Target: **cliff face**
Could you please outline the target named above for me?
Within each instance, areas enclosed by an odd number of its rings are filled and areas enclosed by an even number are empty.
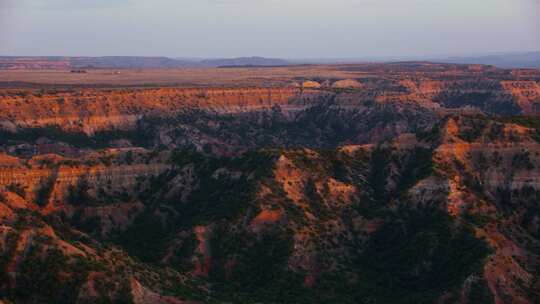
[[[522,109],[524,114],[539,114],[540,94],[540,83],[533,81],[503,81],[501,84],[504,89],[512,94],[516,98],[517,102]]]
[[[221,114],[234,114],[267,110],[278,107],[292,115],[320,102],[331,100],[337,101],[336,106],[354,110],[366,102],[393,103],[410,103],[440,113],[446,113],[458,110],[469,111],[474,107],[478,111],[502,115],[537,115],[540,101],[540,87],[536,81],[528,80],[500,80],[509,77],[496,75],[492,78],[481,78],[472,74],[457,80],[441,79],[443,74],[436,76],[414,78],[406,75],[391,80],[373,79],[366,80],[362,83],[352,80],[336,81],[337,84],[354,81],[355,86],[317,89],[282,88],[180,89],[172,88],[150,89],[120,89],[108,90],[86,89],[75,91],[49,91],[39,92],[8,90],[2,93],[0,105],[0,126],[13,132],[17,128],[34,128],[55,126],[64,130],[84,132],[91,135],[98,131],[121,129],[133,129],[142,116],[173,116],[189,110],[203,110]],[[342,89],[346,91],[339,94],[335,93]]]
[[[320,92],[294,89],[269,89],[248,88],[244,89],[153,89],[104,91],[84,90],[80,92],[36,95],[21,97],[14,93],[2,98],[0,124],[7,128],[36,128],[50,126],[56,126],[67,131],[81,131],[87,134],[92,134],[97,131],[116,129],[131,129],[142,116],[170,116],[191,109],[205,110],[217,113],[238,113],[268,109],[274,106],[280,106],[287,110],[293,111],[304,108],[312,99],[321,94]]]

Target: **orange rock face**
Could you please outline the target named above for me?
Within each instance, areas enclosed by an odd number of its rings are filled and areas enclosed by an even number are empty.
[[[18,96],[4,97],[0,99],[0,124],[7,128],[14,127],[35,127],[56,126],[65,130],[80,131],[90,134],[100,130],[121,129],[128,129],[134,126],[138,119],[144,115],[170,116],[188,109],[196,109],[207,110],[219,113],[233,113],[253,111],[270,108],[274,106],[291,107],[302,107],[319,94],[318,92],[286,88],[267,89],[261,88],[229,89],[166,89],[114,90],[105,91],[101,90],[84,90],[72,93],[62,93],[51,95],[34,95],[23,97]],[[299,100],[303,102],[290,104]]]
[[[284,212],[281,210],[262,210],[251,222],[251,226],[254,232],[257,232],[261,230],[267,225],[274,224],[280,221],[284,215]]]

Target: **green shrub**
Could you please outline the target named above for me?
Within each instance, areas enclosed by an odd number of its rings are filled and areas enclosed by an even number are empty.
[[[520,169],[531,170],[535,169],[535,165],[531,162],[530,157],[530,153],[527,151],[522,151],[522,152],[515,154],[512,161],[512,167],[519,170]]]
[[[42,183],[36,194],[36,203],[40,206],[46,206],[48,203],[53,190],[54,190],[54,185],[57,179],[53,176],[48,178]]]
[[[87,179],[81,177],[75,185],[70,184],[67,189],[68,193],[67,194],[67,200],[69,204],[76,206],[91,205],[97,203],[96,199],[91,196],[88,192],[90,190],[90,186]]]
[[[9,191],[18,195],[23,198],[27,197],[26,196],[26,191],[25,187],[19,184],[11,184],[6,187],[6,189]]]
[[[394,220],[387,223],[372,235],[366,249],[356,260],[356,268],[362,278],[359,283],[357,297],[372,297],[381,303],[433,303],[444,291],[461,285],[465,278],[474,273],[481,271],[484,260],[490,252],[487,244],[483,241],[476,239],[472,230],[464,225],[455,230],[452,219],[446,214],[438,210],[411,212],[399,209],[401,220]]]
[[[473,142],[480,138],[484,131],[488,125],[488,121],[483,118],[464,118],[459,121],[465,126],[461,126],[458,135],[458,137],[465,141],[469,142]]]

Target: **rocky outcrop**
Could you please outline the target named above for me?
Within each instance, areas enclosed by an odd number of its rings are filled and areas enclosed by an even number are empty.
[[[346,80],[341,80],[337,81],[332,84],[332,88],[345,89],[350,88],[359,89],[357,88],[362,88],[363,86],[361,83],[356,80],[352,79],[344,79]]]
[[[321,84],[315,81],[305,81],[302,83],[302,87],[305,88],[321,88],[322,86]]]
[[[533,81],[502,81],[501,84],[504,90],[511,93],[517,101],[524,114],[534,115],[538,115],[540,112],[540,83]]]

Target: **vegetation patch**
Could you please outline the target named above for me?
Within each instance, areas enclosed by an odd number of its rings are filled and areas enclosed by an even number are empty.
[[[363,278],[359,283],[355,298],[362,299],[370,298],[379,303],[432,303],[446,290],[452,287],[458,287],[471,274],[481,272],[484,260],[489,255],[490,250],[486,243],[475,238],[473,231],[466,226],[459,226],[455,232],[452,219],[446,214],[437,210],[411,211],[399,210],[399,218],[384,225],[372,236],[365,251],[359,256],[354,265]]]
[[[48,178],[43,182],[42,181],[41,185],[36,194],[36,203],[40,206],[46,206],[48,203],[53,190],[54,190],[54,186],[56,181],[56,179],[54,175],[52,175],[52,176]]]

